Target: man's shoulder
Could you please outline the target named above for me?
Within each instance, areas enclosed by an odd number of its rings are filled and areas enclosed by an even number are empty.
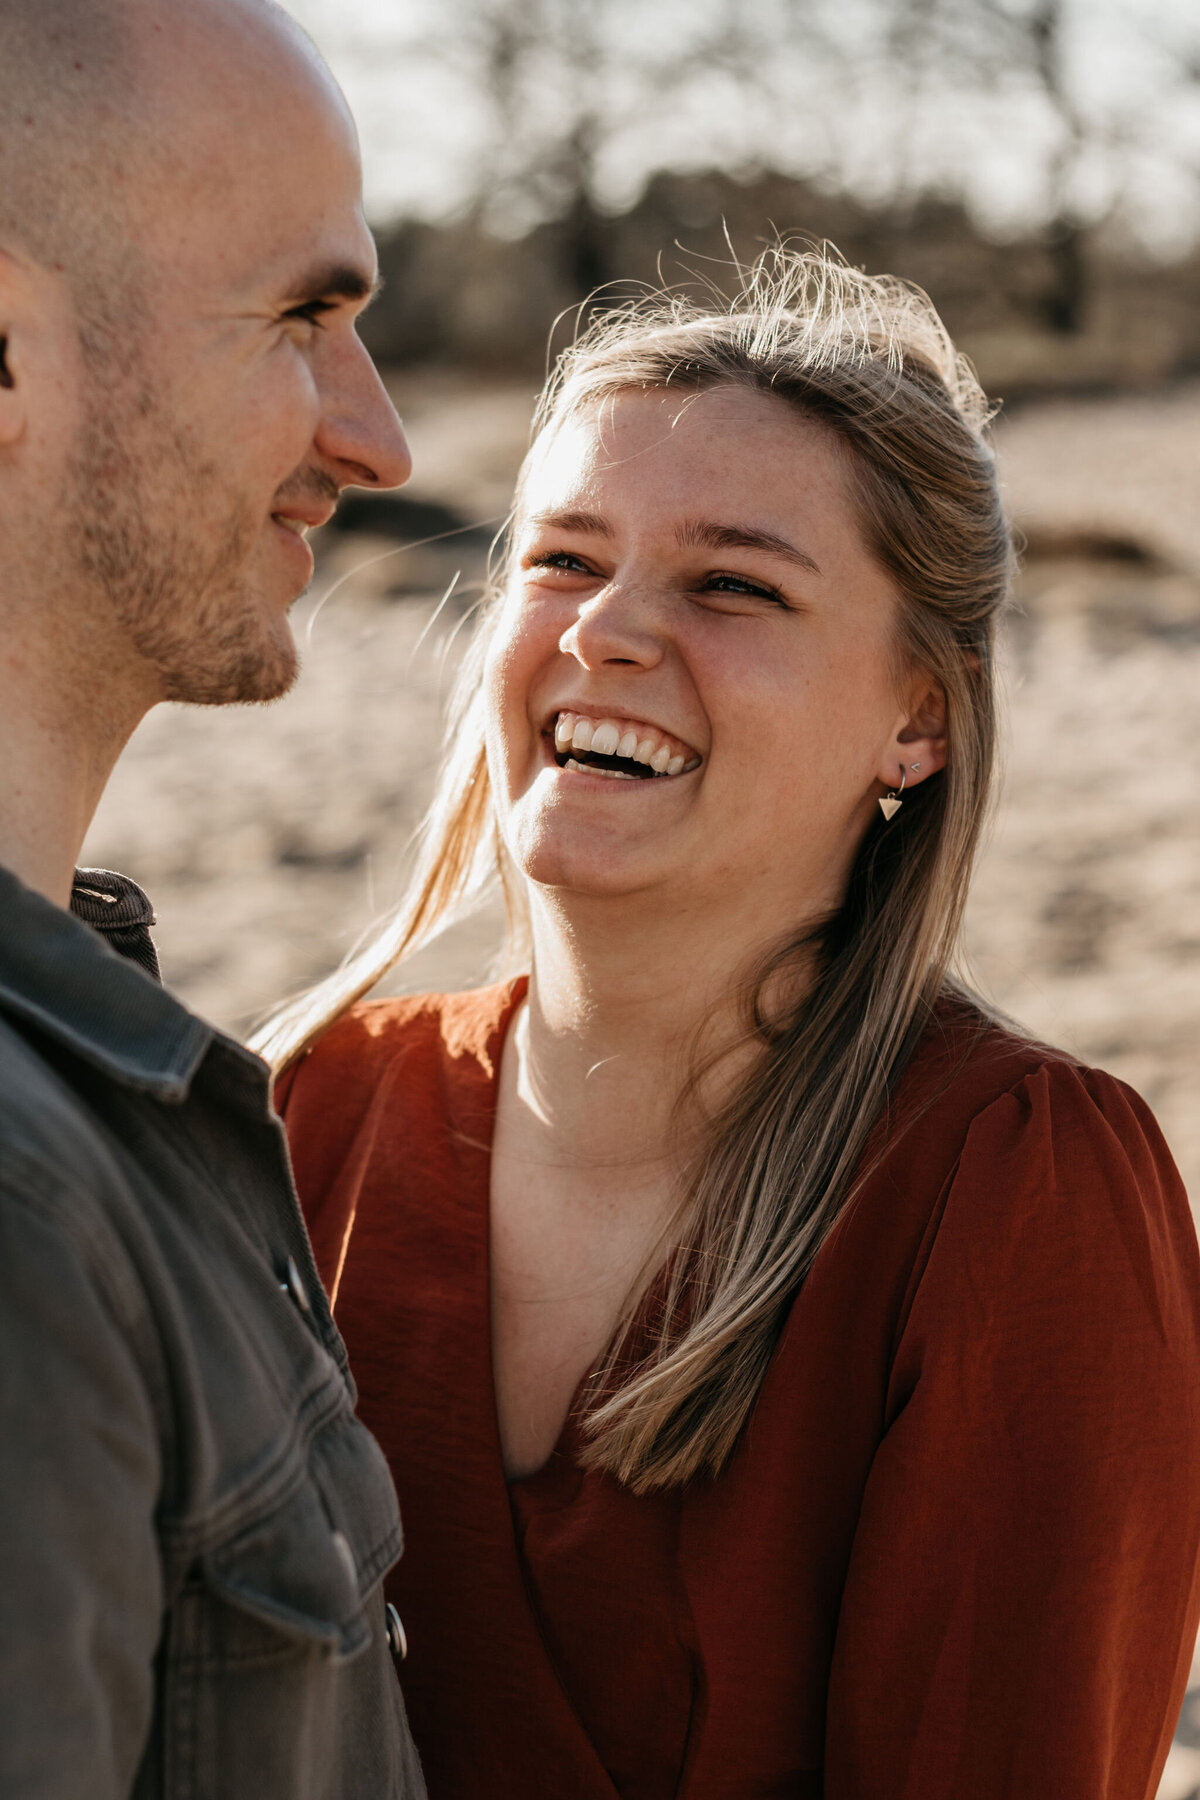
[[[66,1255],[77,1255],[124,1284],[127,1260],[121,1245],[126,1222],[138,1212],[138,1202],[122,1163],[84,1098],[73,1088],[68,1074],[0,1014],[0,1200],[9,1230],[19,1230],[22,1217],[36,1234],[51,1228]]]
[[[19,1028],[0,1014],[0,1175],[19,1164],[42,1168],[48,1175],[69,1179],[93,1174],[99,1164],[111,1162],[105,1144],[88,1110],[61,1072]]]

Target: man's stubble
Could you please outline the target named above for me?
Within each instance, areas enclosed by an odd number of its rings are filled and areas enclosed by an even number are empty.
[[[143,376],[108,359],[92,360],[80,439],[67,474],[65,547],[91,604],[106,607],[136,653],[157,673],[163,699],[202,705],[267,702],[286,694],[297,676],[298,656],[286,617],[270,614],[254,583],[250,560],[261,525],[249,500],[231,492],[218,467],[196,449],[169,417],[170,407]]]

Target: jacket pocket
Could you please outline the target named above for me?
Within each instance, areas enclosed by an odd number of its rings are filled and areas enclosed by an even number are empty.
[[[304,1466],[282,1496],[242,1511],[251,1518],[198,1556],[174,1610],[164,1669],[164,1793],[171,1800],[227,1800],[234,1795],[263,1800],[340,1800],[345,1795],[398,1793],[393,1774],[404,1749],[395,1676],[383,1636],[379,1577],[400,1551],[400,1527],[390,1479],[374,1441],[347,1411],[327,1422],[308,1444]]]
[[[319,1489],[309,1480],[281,1507],[202,1559],[200,1571],[209,1594],[265,1629],[265,1634],[228,1622],[218,1654],[236,1655],[239,1636],[246,1652],[253,1643],[268,1650],[273,1643],[280,1653],[296,1643],[313,1647],[334,1660],[350,1659],[364,1647],[370,1636],[364,1617],[357,1554],[345,1532],[334,1526]]]

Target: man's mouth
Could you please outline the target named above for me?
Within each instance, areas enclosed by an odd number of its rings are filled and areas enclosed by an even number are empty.
[[[695,750],[654,725],[639,721],[605,716],[596,717],[565,711],[557,713],[553,730],[556,765],[560,768],[618,779],[639,780],[676,777],[698,767],[702,759]]]
[[[273,510],[271,516],[275,523],[302,539],[307,537],[309,531],[320,527],[327,523],[335,511],[336,495],[335,490],[329,499],[319,495],[295,494],[285,496],[283,505]]]

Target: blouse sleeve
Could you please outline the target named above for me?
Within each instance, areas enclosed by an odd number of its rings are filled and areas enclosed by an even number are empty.
[[[1178,1175],[1148,1109],[1116,1080],[1065,1064],[1046,1064],[976,1117],[953,1175],[897,1340],[885,1432],[868,1480],[844,1592],[830,1682],[824,1793],[827,1800],[1139,1800],[1153,1796],[1182,1697],[1200,1610],[1200,1280],[1194,1227]]]
[[[348,1029],[340,1020],[308,1054],[290,1066],[273,1084],[273,1106],[285,1125],[294,1180],[319,1273],[333,1304],[336,1299],[339,1276],[356,1205],[358,1168],[348,1164],[361,1117],[371,1095],[370,1070],[353,1056],[353,1039],[347,1052]]]

